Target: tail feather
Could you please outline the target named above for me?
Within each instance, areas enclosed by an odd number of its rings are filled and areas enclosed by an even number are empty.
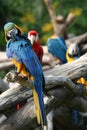
[[[36,89],[33,89],[33,93],[34,101],[36,109],[36,113],[38,124],[42,123],[41,122],[40,111],[40,109],[38,100],[38,96],[35,90]]]
[[[33,93],[34,101],[36,108],[36,113],[38,124],[41,124],[43,128],[45,125],[46,127],[47,122],[46,124],[46,116],[44,108],[44,104],[43,99],[41,95],[41,92],[39,96],[38,95],[37,90],[36,92],[35,88],[33,88]]]

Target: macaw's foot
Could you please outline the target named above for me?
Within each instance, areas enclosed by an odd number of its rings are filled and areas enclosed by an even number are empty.
[[[5,76],[8,82],[14,82],[18,80],[18,73],[16,71],[12,70],[5,75],[7,76]]]
[[[32,81],[34,81],[34,77],[33,76],[29,76],[29,79]]]

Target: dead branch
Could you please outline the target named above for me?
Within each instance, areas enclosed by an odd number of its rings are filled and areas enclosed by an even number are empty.
[[[76,96],[80,96],[85,97],[86,94],[87,96],[87,92],[86,87],[80,86],[75,85],[72,81],[62,76],[61,77],[57,76],[53,76],[55,77],[45,77],[46,79],[46,89],[45,89],[47,96],[50,95],[52,95],[48,97],[50,98],[51,96],[55,96],[54,97],[56,100],[59,99],[57,100],[61,99],[63,100],[67,99],[65,97],[60,98],[57,96],[59,95],[58,93],[60,86],[62,90],[62,88],[63,86],[63,89],[68,90],[70,92],[69,95],[71,92],[71,95]],[[2,93],[0,97],[0,112],[5,111],[5,110],[10,108],[18,103],[23,101],[27,99],[32,96],[31,92],[30,90],[26,90],[25,88],[25,91],[20,89],[17,87],[18,88],[13,89],[15,88],[8,89],[7,92]],[[26,80],[21,77],[21,78],[18,77],[17,79],[18,79],[17,83],[18,82],[22,85],[26,87],[33,87],[30,81],[28,79],[27,83]],[[9,73],[9,77],[11,77],[11,74],[14,75],[11,73]],[[67,95],[62,92],[65,95],[63,96]],[[56,106],[54,105],[53,105],[54,107]],[[55,89],[56,87],[56,91]],[[17,78],[17,75],[16,76]],[[12,80],[13,82],[13,79]],[[61,100],[60,101],[61,103]],[[57,106],[57,103],[56,104]]]
[[[75,45],[75,43],[79,45],[79,44],[83,44],[84,47],[84,43],[87,43],[87,32],[83,34],[70,39],[66,40],[66,43],[68,47],[69,45],[74,43]]]
[[[48,10],[50,16],[54,31],[54,33],[56,36],[60,36],[64,38],[65,39],[67,39],[68,38],[67,33],[67,27],[72,23],[75,18],[75,15],[71,13],[68,14],[66,19],[64,20],[63,16],[56,16],[52,3],[52,1],[50,0],[44,0],[44,2]]]
[[[26,129],[27,130],[33,128],[31,127],[35,128],[37,125],[37,124],[35,116],[35,110],[34,106],[33,101],[28,102],[23,108],[22,108],[18,111],[12,114],[11,117],[10,117],[6,120],[0,125],[0,130],[7,130],[5,129],[12,130],[19,130]],[[32,124],[33,121],[33,126]]]
[[[80,88],[75,85],[68,79],[66,79],[68,78],[72,79],[70,80],[75,80],[87,74],[87,54],[86,54],[79,59],[71,63],[68,63],[64,65],[59,66],[45,72],[44,71],[46,82],[46,90],[48,91],[53,88],[60,86],[60,85],[66,87],[67,89],[67,90],[71,91],[74,95],[78,95],[82,96],[83,94],[83,97],[85,93],[86,95],[86,91],[84,87],[81,88],[80,86]],[[16,78],[13,76],[11,76],[15,79],[19,80],[19,82],[21,85],[26,87],[27,86],[32,87],[32,83],[27,80],[25,83],[25,79],[21,78],[20,76],[17,78]],[[9,74],[8,73],[8,77],[11,77]],[[3,97],[2,95],[5,93],[2,93],[1,96],[1,97]],[[9,88],[8,93],[9,94],[10,94],[9,90],[10,90]],[[16,92],[14,90],[13,90],[13,92]],[[17,88],[17,90],[16,93],[18,90]],[[12,93],[12,94],[13,95],[14,93]],[[48,78],[47,76],[48,74]],[[66,78],[64,78],[66,77],[68,77]]]
[[[8,67],[8,70],[12,69],[14,65],[13,64],[11,61],[9,62],[0,63],[0,70],[5,69],[3,70],[7,70]]]
[[[2,69],[6,70],[8,69],[6,68],[11,69],[13,66],[12,62],[8,59],[5,52],[1,51],[0,54],[0,71],[4,70]]]
[[[26,90],[20,90],[19,92],[15,91],[14,93],[14,89],[12,89],[10,90],[9,88],[8,93],[6,93],[6,95],[4,97],[0,96],[0,113],[7,111],[11,108],[14,107],[14,109],[16,105],[21,102],[25,101],[32,96],[32,92],[30,90],[24,89]],[[9,95],[9,91],[10,91],[14,94]],[[15,88],[16,90],[18,89],[16,88]]]
[[[48,102],[46,106],[46,109],[47,113],[51,111],[52,109],[57,108],[61,105],[64,104],[71,108],[75,108],[80,111],[86,112],[87,110],[87,102],[85,98],[84,99],[84,94],[86,94],[84,87],[79,87],[76,85],[70,80],[64,77],[50,76],[45,76],[46,80],[46,87],[47,93],[48,91],[51,96],[54,96],[54,98],[49,98]],[[5,129],[14,130],[22,130],[23,128],[30,129],[34,129],[37,125],[35,114],[34,106],[32,105],[33,101],[29,101],[31,102],[27,104],[18,111],[8,117],[0,126],[0,130],[7,130]],[[10,98],[5,98],[5,96],[1,96],[1,100],[0,101],[2,105],[0,107],[2,110],[0,111],[2,111],[4,107],[4,110],[8,108],[9,110],[11,107],[11,104],[13,104],[12,106],[15,106],[15,104],[21,102],[19,101],[23,101],[28,94],[26,95],[23,90],[21,94],[19,91],[15,91],[18,92],[14,94],[14,89],[12,93],[12,95],[8,97]],[[28,81],[24,84],[25,79],[21,82],[21,78],[15,78],[14,76],[14,79],[18,79],[20,83],[24,83],[21,85],[25,85],[26,86],[28,82],[28,86],[29,85]],[[33,126],[29,124],[32,124],[32,120],[34,124]],[[9,95],[9,93],[10,88],[9,90],[7,90]],[[7,102],[4,101],[7,99]],[[79,61],[82,63],[84,62]],[[74,75],[74,74],[75,73],[71,74]],[[4,93],[0,94],[3,95],[3,94]],[[31,81],[30,84],[31,86]],[[23,98],[22,96],[23,94]],[[29,98],[28,96],[27,98]]]
[[[18,111],[17,111],[14,113],[0,125],[0,130],[7,130],[5,129],[14,130],[19,130],[26,129],[26,130],[30,129],[34,129],[37,125],[37,123],[35,113],[35,108],[33,102],[33,101],[31,98],[30,101]],[[74,107],[78,107],[74,105],[77,105],[76,104],[76,102],[79,107],[80,105],[80,109],[82,106],[86,106],[85,107],[84,111],[85,109],[87,112],[87,102],[85,101],[83,102],[80,98],[79,96],[79,98],[77,97],[78,100],[75,99],[75,103],[74,104],[73,102],[73,107],[72,105],[72,101],[74,102],[74,100],[72,95],[71,95],[69,91],[68,91],[63,88],[58,88],[60,89],[56,89],[56,91],[54,90],[49,92],[53,95],[56,95],[56,99],[54,98],[50,99],[49,102],[48,102],[46,107],[47,113],[53,109],[55,105],[55,109],[56,108],[61,105],[65,103],[67,103],[69,106],[69,107],[72,106],[72,109]],[[69,99],[68,102],[68,104],[67,102],[66,98],[67,99]],[[33,126],[32,124],[33,121]],[[83,107],[82,109],[83,111]]]
[[[0,79],[0,93],[1,93],[5,91],[9,88],[9,86],[4,80]]]
[[[72,79],[70,80],[75,80],[79,78],[87,75],[87,54],[85,54],[82,56],[77,60],[73,61],[74,62],[64,64],[59,66],[55,66],[55,67],[49,70],[45,71],[44,72],[45,76],[49,75],[50,76],[58,76],[62,75],[66,77]]]

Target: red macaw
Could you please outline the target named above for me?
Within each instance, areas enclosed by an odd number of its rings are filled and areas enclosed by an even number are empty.
[[[15,34],[14,28],[15,30],[15,24],[11,22],[10,22],[6,24],[5,23],[4,29],[7,35],[8,33],[10,37],[10,41],[9,39],[6,46],[6,51],[7,57],[11,59],[16,67],[17,67],[17,72],[23,75],[24,76],[28,77],[31,81],[32,79],[33,86],[32,91],[33,89],[33,94],[34,100],[36,107],[36,112],[37,120],[40,125],[41,123],[43,127],[43,130],[44,130],[44,128],[47,129],[46,118],[44,105],[43,96],[42,90],[45,85],[45,81],[41,65],[36,55],[32,49],[31,44],[29,41],[30,40],[27,40],[22,37],[16,33]]]
[[[40,40],[38,34],[39,33],[35,30],[32,30],[28,32],[28,39],[31,41],[32,47],[40,61],[41,65],[42,64],[43,52],[44,54],[42,46],[40,44]]]

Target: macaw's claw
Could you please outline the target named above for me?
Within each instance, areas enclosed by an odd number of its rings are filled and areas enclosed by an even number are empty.
[[[17,75],[18,75],[17,72],[16,73],[13,69],[12,71],[8,72],[5,77],[6,77],[7,81],[10,82],[14,82],[18,80]]]

